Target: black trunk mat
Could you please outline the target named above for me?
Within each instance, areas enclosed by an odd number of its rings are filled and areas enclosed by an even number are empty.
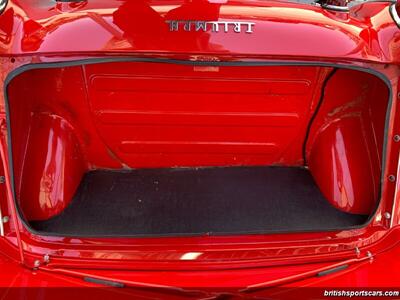
[[[135,236],[168,235],[232,234],[266,232],[319,231],[344,228],[364,223],[368,217],[344,213],[332,207],[320,192],[308,170],[303,168],[287,167],[224,167],[226,168],[174,169],[146,169],[126,171],[92,171],[85,175],[71,204],[59,215],[45,221],[31,221],[31,226],[36,230],[62,235],[85,236]]]

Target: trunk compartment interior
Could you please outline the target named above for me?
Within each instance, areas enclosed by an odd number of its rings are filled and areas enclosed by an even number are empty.
[[[380,195],[386,116],[389,103],[389,90],[385,83],[375,75],[358,70],[316,66],[201,66],[186,64],[137,62],[127,61],[32,68],[17,75],[9,83],[7,88],[14,190],[20,216],[31,228],[43,234],[78,236],[164,236],[319,231],[350,228],[364,224],[376,208]]]

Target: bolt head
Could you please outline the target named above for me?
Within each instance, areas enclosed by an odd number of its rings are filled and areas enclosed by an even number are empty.
[[[394,141],[396,142],[400,142],[400,135],[395,135],[393,138]]]
[[[46,264],[47,263],[50,261],[50,257],[47,253],[45,256],[44,254],[43,260]]]
[[[2,222],[4,223],[8,223],[9,221],[9,216],[5,216],[2,218]]]
[[[39,260],[35,260],[34,262],[34,266],[35,268],[39,267],[41,263],[40,262]]]
[[[385,212],[384,215],[385,219],[390,219],[391,218],[391,214],[389,212]]]
[[[388,179],[390,182],[394,182],[396,179],[397,178],[393,175],[389,175],[388,178]]]

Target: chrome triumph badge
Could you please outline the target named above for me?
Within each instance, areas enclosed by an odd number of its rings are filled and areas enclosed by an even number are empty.
[[[253,33],[255,23],[249,22],[245,22],[233,21],[229,22],[223,21],[199,21],[181,20],[183,21],[177,20],[167,20],[166,23],[169,23],[169,31],[195,31],[199,32],[200,31],[204,31],[204,32],[209,30],[213,32],[224,32],[226,33],[230,31],[237,33],[245,32],[246,33]]]

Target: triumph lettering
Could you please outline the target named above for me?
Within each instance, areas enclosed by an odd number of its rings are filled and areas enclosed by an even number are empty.
[[[253,33],[255,23],[249,22],[242,22],[236,21],[238,22],[220,21],[203,21],[181,20],[167,20],[166,22],[169,26],[169,31],[189,31],[187,32],[194,31],[198,32],[202,31],[205,32],[209,30],[212,32],[220,32],[222,29],[222,32],[227,33],[231,32],[238,33],[244,32],[247,33]]]

